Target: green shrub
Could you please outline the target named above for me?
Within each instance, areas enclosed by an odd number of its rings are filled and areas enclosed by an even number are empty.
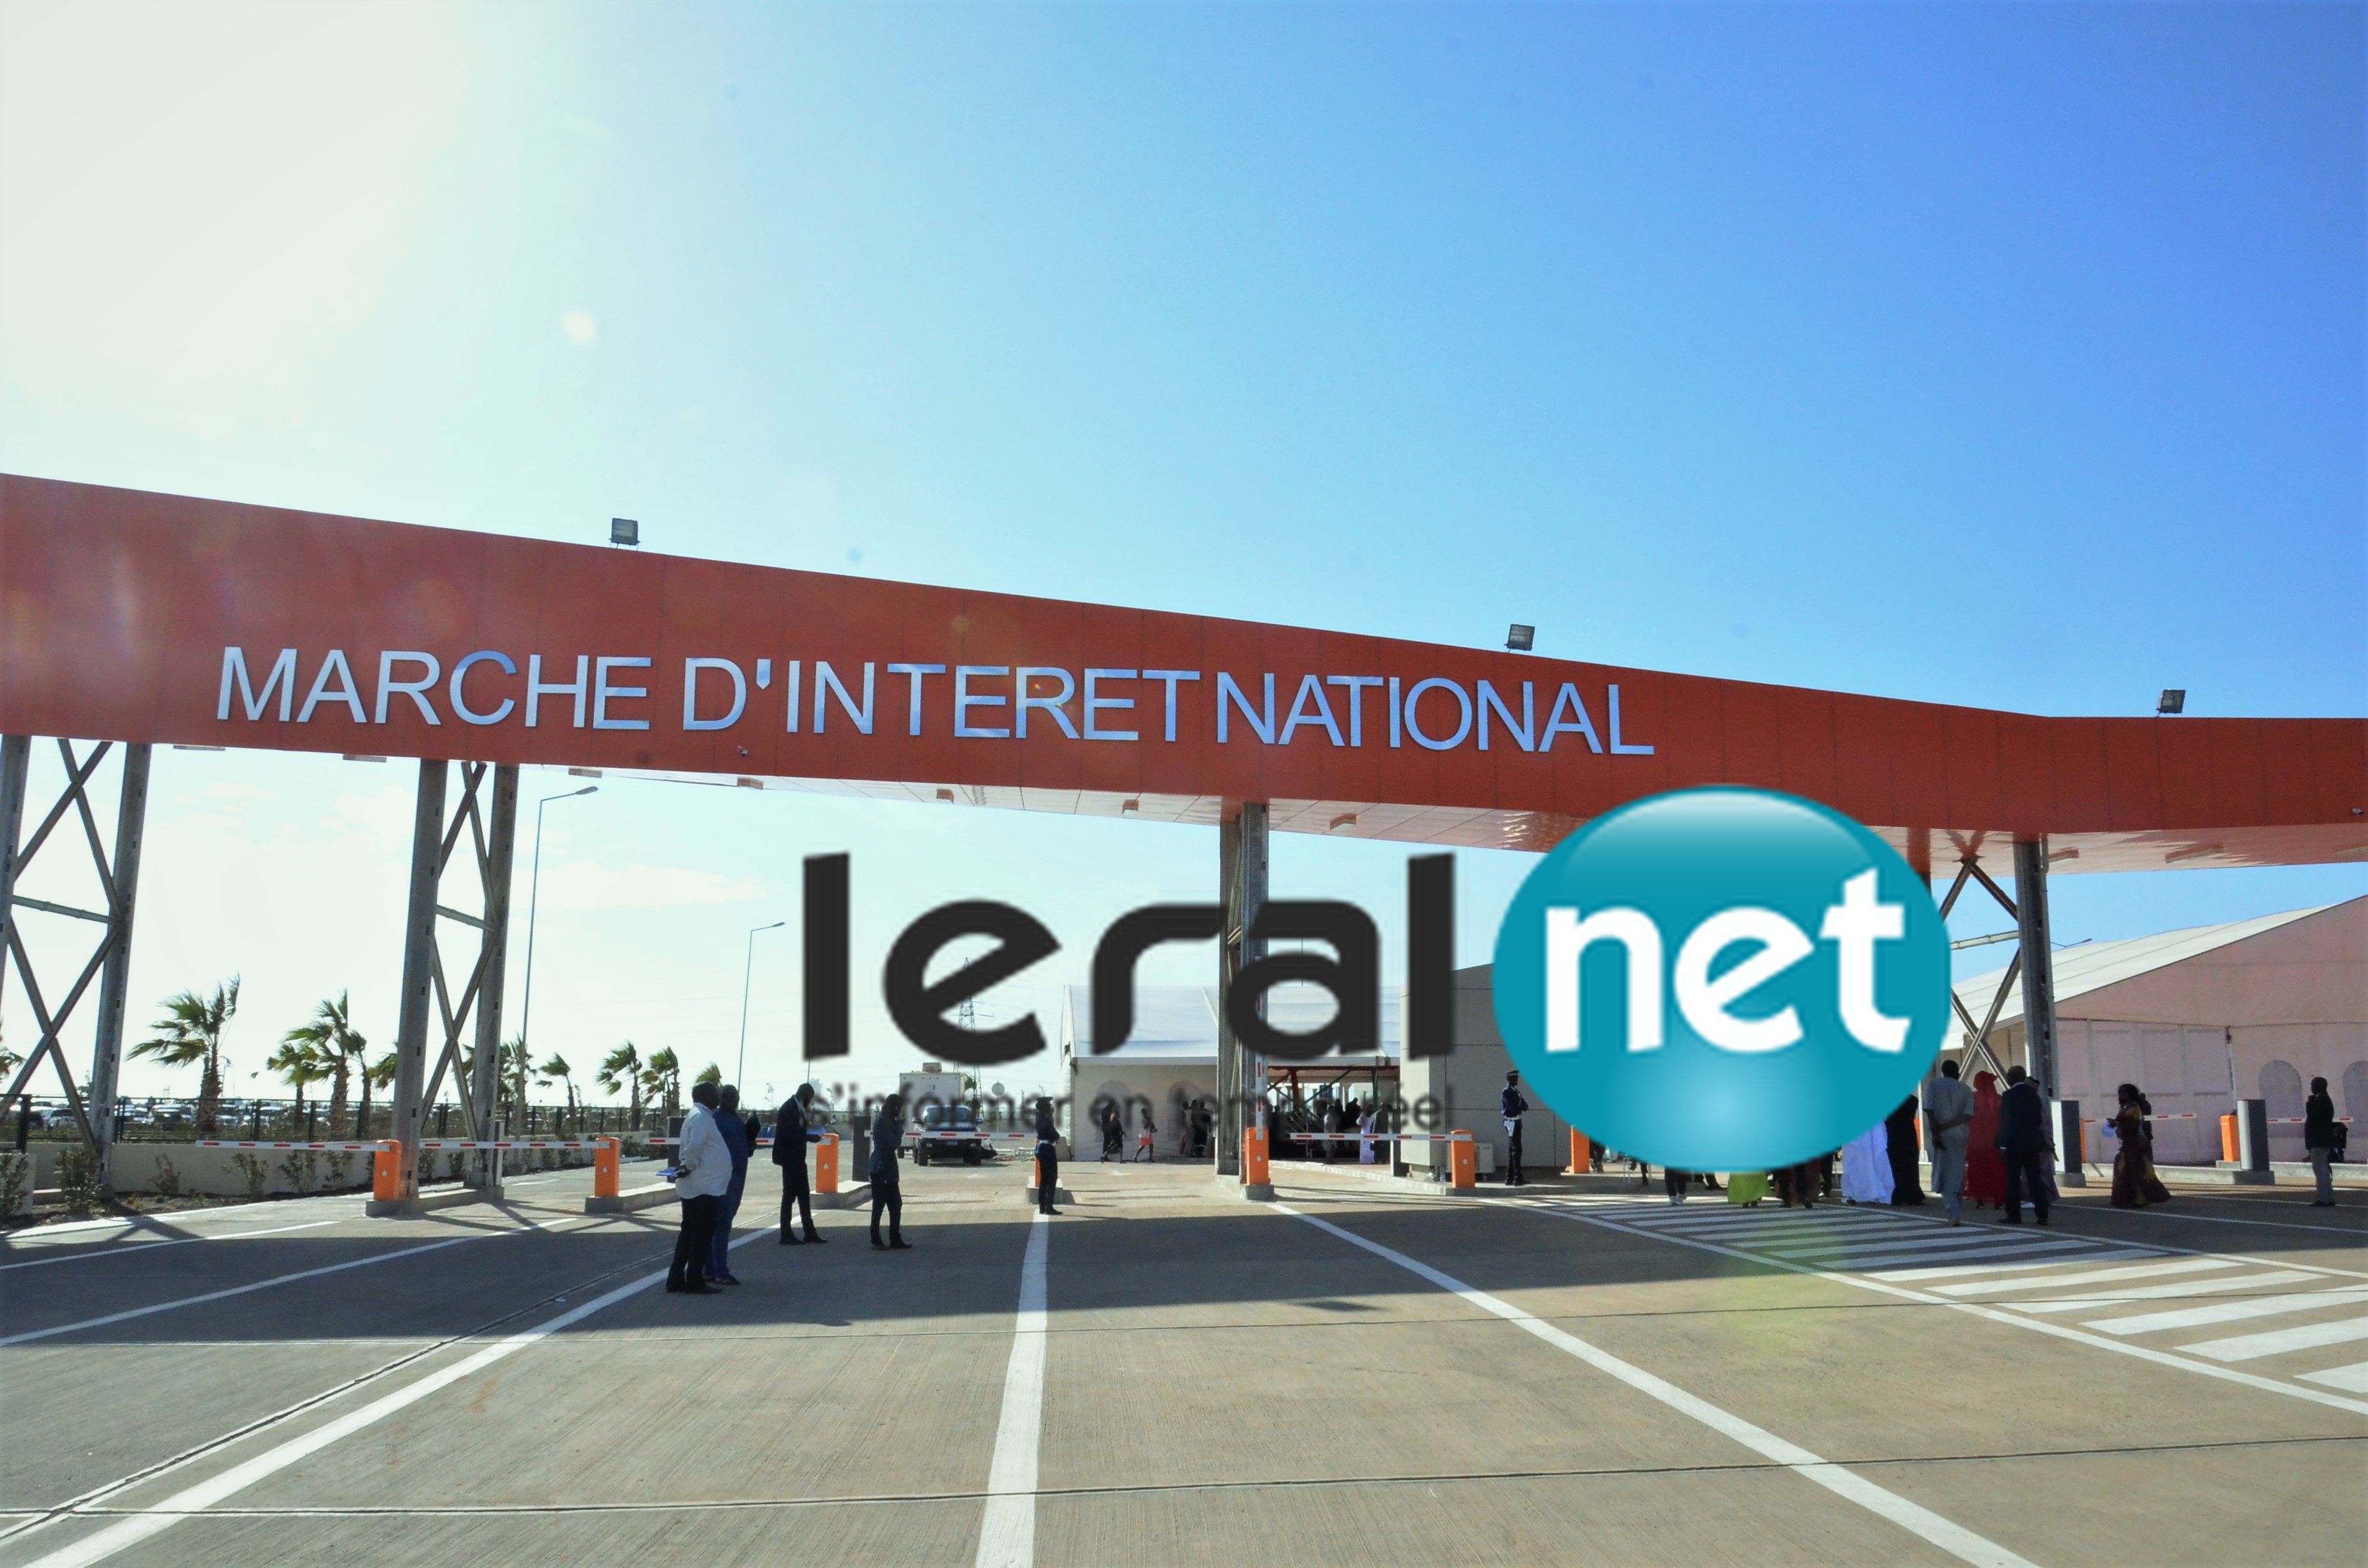
[[[233,1156],[233,1163],[242,1175],[246,1185],[246,1195],[250,1200],[260,1199],[264,1195],[268,1182],[269,1171],[264,1161],[250,1153],[243,1151]]]
[[[28,1199],[32,1187],[32,1163],[30,1155],[0,1152],[0,1221],[13,1217]]]
[[[159,1198],[170,1199],[180,1198],[182,1191],[182,1180],[176,1165],[169,1156],[160,1153],[156,1158],[154,1165],[154,1190]]]
[[[281,1162],[279,1168],[281,1176],[294,1193],[301,1195],[310,1191],[317,1176],[317,1155],[313,1150],[294,1150]]]
[[[76,1143],[62,1151],[57,1168],[59,1188],[66,1210],[71,1214],[86,1215],[95,1208],[98,1194],[98,1164],[96,1153],[85,1144]]]
[[[350,1171],[353,1151],[336,1151],[326,1153],[325,1158],[331,1174],[329,1186],[334,1189],[342,1190],[350,1186]]]

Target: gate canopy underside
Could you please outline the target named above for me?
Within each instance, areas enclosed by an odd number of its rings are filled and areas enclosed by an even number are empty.
[[[2038,717],[1168,613],[757,567],[0,475],[0,733],[541,766],[882,798],[1213,824],[1242,801],[1269,803],[1274,829],[1541,851],[1591,817],[1667,790],[1723,782],[1781,790],[1824,802],[1883,832],[1917,864],[2009,866],[2013,840],[2044,841],[2058,872],[2368,860],[2368,721]]]

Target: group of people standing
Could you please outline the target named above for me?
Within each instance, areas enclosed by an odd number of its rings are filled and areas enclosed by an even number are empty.
[[[728,1265],[733,1227],[745,1190],[748,1165],[762,1135],[759,1118],[741,1113],[737,1086],[701,1082],[691,1088],[692,1108],[682,1122],[672,1175],[681,1207],[680,1226],[665,1288],[671,1293],[706,1294],[740,1282]],[[814,1088],[807,1083],[780,1107],[770,1142],[773,1163],[781,1169],[780,1244],[822,1244],[827,1240],[814,1224],[806,1147],[826,1136],[821,1119],[814,1111]],[[907,1249],[897,1228],[902,1210],[894,1155],[902,1140],[902,1100],[890,1099],[873,1131],[873,1244],[887,1249]],[[890,1221],[892,1240],[882,1243],[879,1228],[883,1209]],[[882,1175],[881,1149],[888,1155],[885,1180]]]

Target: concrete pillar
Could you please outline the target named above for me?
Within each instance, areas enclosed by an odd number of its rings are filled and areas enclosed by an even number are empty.
[[[2235,1179],[2240,1185],[2272,1185],[2275,1179],[2271,1168],[2270,1127],[2265,1099],[2247,1098],[2237,1101],[2237,1125],[2238,1136],[2238,1168]]]
[[[399,1146],[400,1193],[396,1199],[370,1205],[372,1212],[404,1212],[416,1204],[418,1144],[424,1135],[427,1041],[435,1002],[432,994],[438,896],[449,767],[443,760],[423,759],[420,763],[408,892],[390,1136]]]
[[[93,1062],[88,1082],[92,1125],[97,1138],[98,1177],[102,1190],[112,1191],[111,1159],[129,971],[144,830],[144,816],[152,759],[152,745],[143,743],[125,745],[111,869],[113,888],[109,937],[100,981]]]
[[[2048,912],[2046,846],[2043,841],[2019,841],[2014,846],[2015,895],[2023,997],[2026,1049],[2030,1074],[2038,1082],[2043,1096],[2053,1099],[2059,1090],[2050,923]]]
[[[1220,1103],[1215,1153],[1218,1175],[1238,1176],[1243,1131],[1253,1123],[1252,1099],[1263,1092],[1263,1064],[1235,1039],[1227,1006],[1235,981],[1245,967],[1264,957],[1264,942],[1248,935],[1267,900],[1269,859],[1269,812],[1264,802],[1242,802],[1227,813],[1220,827],[1220,902],[1226,913],[1219,956],[1217,1092]]]
[[[2052,1127],[2057,1153],[2056,1181],[2060,1187],[2085,1187],[2086,1180],[2080,1101],[2076,1100],[2050,1100]]]

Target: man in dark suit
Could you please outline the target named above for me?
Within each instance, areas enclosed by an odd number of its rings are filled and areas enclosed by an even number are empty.
[[[2049,1224],[2051,1177],[2049,1164],[2054,1148],[2046,1126],[2046,1105],[2036,1082],[2030,1079],[2024,1067],[2019,1064],[2008,1068],[2007,1087],[2001,1096],[1997,1142],[2006,1166],[2005,1223],[2021,1225],[2022,1203],[2027,1189],[2038,1225]]]
[[[803,1219],[803,1242],[824,1243],[826,1239],[816,1229],[812,1218],[806,1153],[807,1142],[819,1141],[822,1133],[818,1127],[809,1131],[810,1112],[814,1093],[812,1084],[803,1084],[780,1109],[773,1135],[772,1160],[782,1170],[780,1244],[801,1244],[794,1220]]]

